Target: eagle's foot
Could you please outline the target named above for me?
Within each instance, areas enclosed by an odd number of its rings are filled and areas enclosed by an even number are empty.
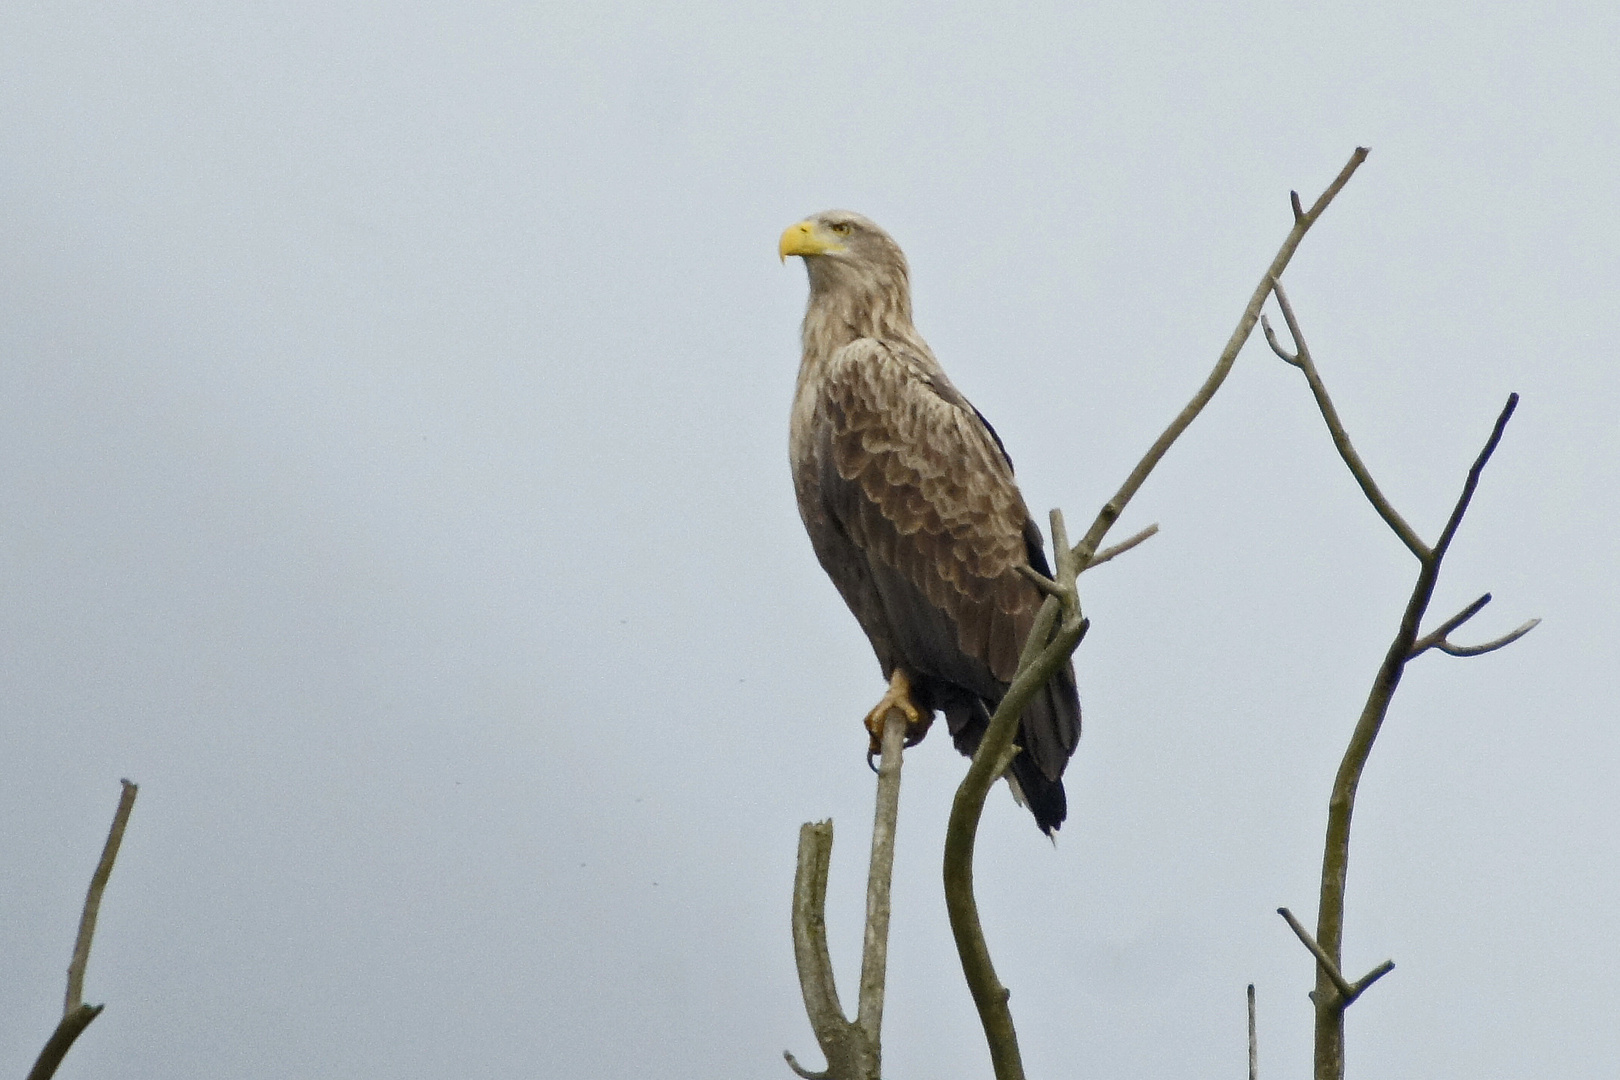
[[[909,679],[901,669],[896,668],[891,677],[889,687],[882,699],[866,716],[864,723],[869,735],[868,764],[881,753],[882,736],[886,719],[891,710],[898,710],[903,714],[907,725],[905,747],[914,746],[922,740],[933,721],[933,710],[923,710],[912,699]]]

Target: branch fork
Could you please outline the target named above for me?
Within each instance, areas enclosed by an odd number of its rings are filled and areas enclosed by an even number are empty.
[[[1518,403],[1518,394],[1511,394],[1468,473],[1461,492],[1436,543],[1427,545],[1385,497],[1351,442],[1324,385],[1277,272],[1268,281],[1293,341],[1292,351],[1282,346],[1266,318],[1261,323],[1268,345],[1280,359],[1303,372],[1339,454],[1374,509],[1419,562],[1419,572],[1396,633],[1375,678],[1336,775],[1331,793],[1321,877],[1317,934],[1312,938],[1286,908],[1278,910],[1317,960],[1318,980],[1312,999],[1316,1009],[1314,1080],[1342,1080],[1344,1072],[1344,1009],[1394,966],[1389,960],[1353,984],[1340,971],[1350,830],[1357,787],[1407,663],[1432,648],[1457,656],[1478,656],[1507,646],[1540,623],[1533,619],[1506,635],[1477,646],[1458,646],[1448,636],[1483,610],[1492,597],[1487,593],[1425,635],[1418,634],[1433,595],[1441,566],[1477,488],[1483,470],[1493,454]]]
[[[1291,913],[1287,907],[1276,909],[1301,941],[1317,960],[1320,969],[1332,983],[1338,994],[1336,1005],[1341,1010],[1347,1007],[1375,982],[1395,968],[1393,960],[1386,960],[1355,983],[1348,982],[1342,974],[1337,964]]]
[[[833,836],[831,820],[801,825],[792,909],[792,932],[803,1000],[814,1032],[828,1065],[821,1073],[804,1069],[789,1051],[783,1057],[796,1075],[807,1080],[879,1080],[881,1073],[881,1025],[884,1006],[891,886],[901,767],[907,724],[904,713],[894,707],[885,715],[877,787],[857,1014],[853,1021],[847,1019],[840,1004],[826,935],[825,899]]]
[[[1367,148],[1357,148],[1339,174],[1307,211],[1293,192],[1294,222],[1205,381],[1138,462],[1117,492],[1103,505],[1080,541],[1071,547],[1060,511],[1052,511],[1053,578],[1031,572],[1024,575],[1047,594],[1021,654],[1017,674],[990,722],[971,765],[954,798],[947,831],[943,872],[948,913],[963,970],[984,1028],[996,1080],[1024,1080],[1021,1057],[1008,1003],[1009,991],[997,979],[985,940],[973,893],[972,866],[976,833],[987,792],[1005,771],[1016,751],[1013,741],[1021,711],[1030,697],[1066,662],[1090,627],[1081,610],[1075,581],[1079,574],[1137,546],[1158,531],[1155,525],[1112,547],[1101,548],[1102,541],[1166,452],[1207,405],[1226,378],[1258,321],[1265,301],[1305,235],[1367,157]]]

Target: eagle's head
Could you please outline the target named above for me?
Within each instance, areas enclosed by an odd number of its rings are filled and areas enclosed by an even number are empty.
[[[854,309],[875,307],[901,313],[909,320],[909,273],[905,256],[896,242],[881,228],[860,214],[843,210],[829,210],[812,216],[785,229],[779,241],[779,255],[783,260],[792,254],[803,258],[809,275],[813,306],[819,298],[830,300],[835,296]]]

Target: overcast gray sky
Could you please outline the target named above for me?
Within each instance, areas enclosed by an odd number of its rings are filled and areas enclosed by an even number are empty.
[[[1286,280],[1322,370],[1362,453],[1408,519],[1432,539],[1508,391],[1524,397],[1444,573],[1435,618],[1493,592],[1469,639],[1546,619],[1522,644],[1477,661],[1427,655],[1408,672],[1363,784],[1351,861],[1346,966],[1400,965],[1351,1011],[1350,1068],[1359,1077],[1611,1077],[1620,1054],[1620,949],[1606,925],[1620,885],[1616,645],[1620,374],[1620,10],[1611,3],[816,5],[52,3],[0,6],[0,867],[0,1075],[22,1075],[54,1021],[80,900],[124,775],[143,785],[90,960],[87,998],[108,1003],[61,1077],[786,1077],[782,1049],[819,1061],[799,1000],[786,927],[798,823],[837,819],[830,916],[839,971],[853,981],[871,788],[859,718],[883,689],[870,649],[815,563],[792,503],[784,446],[805,277],[774,257],[783,226],[832,205],[863,211],[892,231],[912,260],[918,323],[955,381],[1004,435],[1031,506],[1086,521],[1203,377],[1289,224],[1288,189],[1313,198],[1360,143],[1373,155],[1305,244]],[[1084,580],[1092,631],[1076,659],[1087,726],[1070,774],[1071,816],[1054,850],[999,789],[980,834],[981,905],[1033,1078],[1239,1075],[1245,983],[1258,983],[1264,1075],[1307,1073],[1312,963],[1273,910],[1313,913],[1328,782],[1416,570],[1339,464],[1301,378],[1254,341],[1219,396],[1130,506],[1118,536],[1157,520],[1161,536]],[[966,763],[937,736],[909,755],[900,826],[885,1072],[895,1079],[988,1076],[988,1060],[949,939],[936,867],[947,804]]]

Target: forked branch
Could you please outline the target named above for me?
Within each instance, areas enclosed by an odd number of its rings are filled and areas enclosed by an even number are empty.
[[[1251,297],[1238,323],[1210,374],[1194,396],[1152,445],[1117,492],[1101,509],[1085,535],[1074,549],[1082,568],[1091,563],[1103,539],[1168,449],[1204,408],[1222,384],[1259,318],[1263,304],[1274,283],[1290,262],[1300,242],[1367,157],[1368,148],[1358,147],[1335,179],[1306,212],[1302,209],[1297,193],[1291,192],[1294,215],[1294,224]]]
[[[881,1025],[884,1003],[894,841],[906,720],[899,709],[891,709],[885,718],[877,790],[856,1020],[847,1020],[840,1005],[826,935],[825,900],[833,834],[831,820],[801,826],[792,914],[792,928],[796,959],[806,1011],[828,1066],[824,1072],[806,1071],[789,1051],[783,1055],[791,1070],[806,1080],[879,1080],[881,1073]]]
[[[1047,595],[1026,643],[1015,677],[990,722],[954,799],[947,831],[943,871],[948,912],[961,963],[984,1029],[997,1080],[1024,1080],[1021,1059],[1008,1001],[1011,994],[996,977],[982,930],[973,891],[972,864],[976,832],[989,789],[1002,776],[1016,751],[1014,740],[1023,706],[1069,658],[1087,630],[1075,583],[1080,573],[1135,546],[1156,531],[1153,527],[1112,548],[1099,550],[1103,539],[1169,448],[1205,407],[1222,384],[1258,320],[1262,306],[1305,235],[1368,155],[1367,149],[1358,147],[1335,179],[1307,212],[1293,193],[1294,222],[1204,383],[1139,461],[1115,495],[1105,503],[1079,543],[1071,547],[1060,514],[1053,510],[1054,577],[1027,574]]]
[[[1538,624],[1536,619],[1494,641],[1471,647],[1452,645],[1447,636],[1481,611],[1491,598],[1487,593],[1420,639],[1419,629],[1435,590],[1441,566],[1477,488],[1482,472],[1496,449],[1519,398],[1510,395],[1486,443],[1472,465],[1451,514],[1433,547],[1425,544],[1381,492],[1349,438],[1325,388],[1286,293],[1275,275],[1270,284],[1294,342],[1293,352],[1283,348],[1267,322],[1262,326],[1271,349],[1284,361],[1302,370],[1338,451],[1374,509],[1419,561],[1419,572],[1398,629],[1375,678],[1336,775],[1330,800],[1320,888],[1318,926],[1313,939],[1286,909],[1278,909],[1317,960],[1315,1055],[1315,1080],[1342,1080],[1344,1065],[1344,1011],[1366,988],[1394,967],[1389,961],[1352,985],[1340,971],[1350,829],[1357,789],[1371,750],[1408,662],[1432,647],[1456,655],[1477,655],[1509,645]]]

